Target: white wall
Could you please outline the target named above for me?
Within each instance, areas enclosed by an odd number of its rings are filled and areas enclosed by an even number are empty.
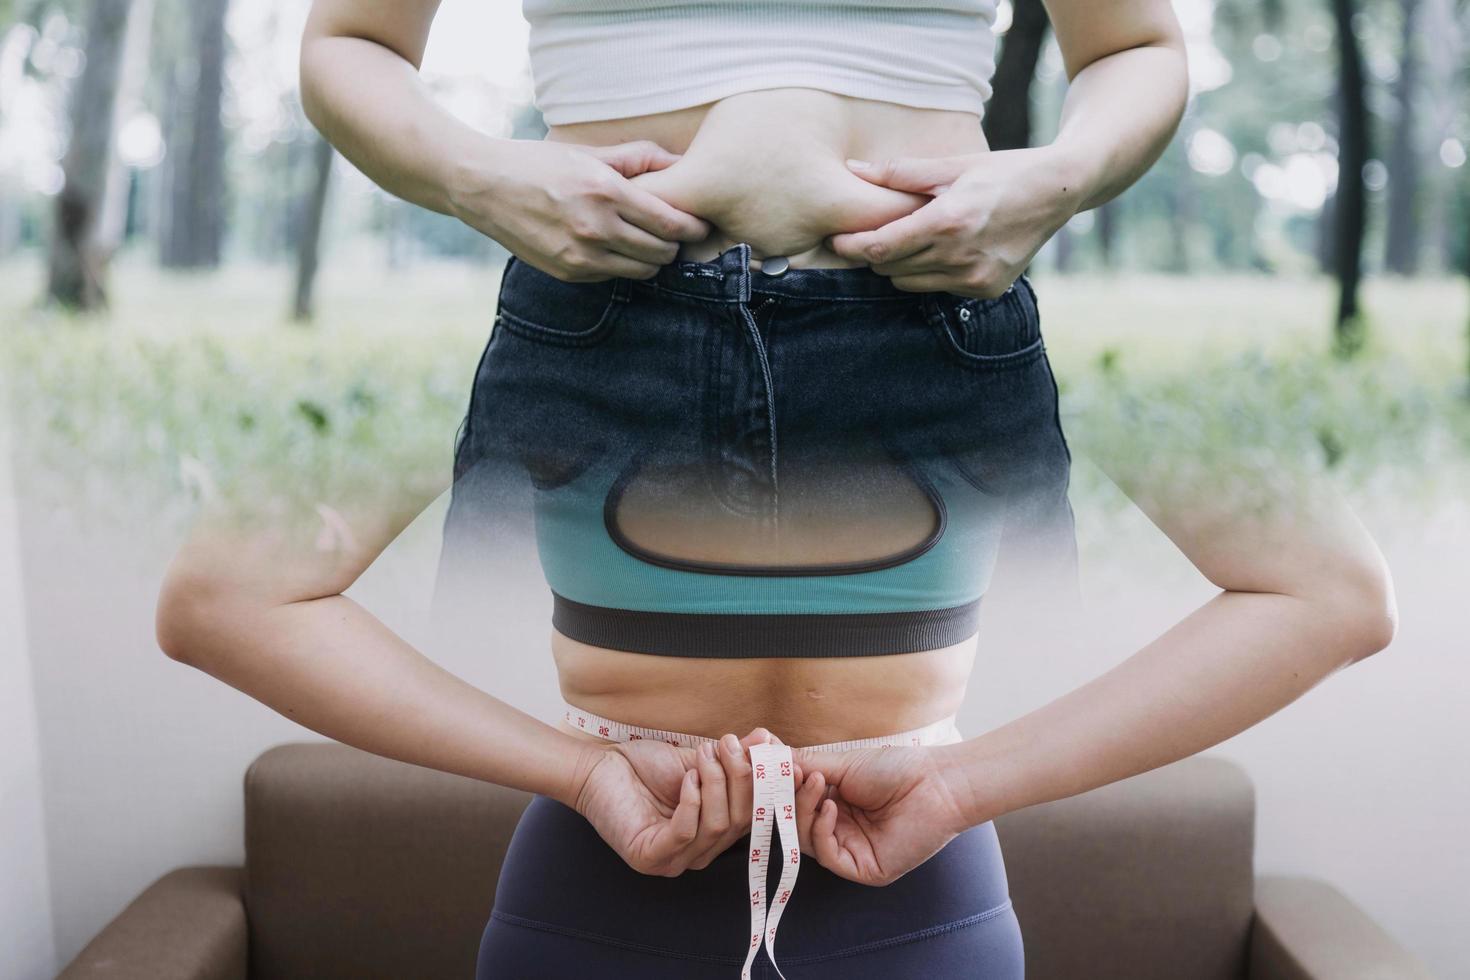
[[[142,887],[175,865],[241,860],[241,778],[248,761],[271,743],[317,736],[220,683],[157,652],[152,635],[153,598],[171,542],[152,542],[145,521],[131,534],[87,527],[36,508],[26,525],[34,677],[38,696],[57,945],[64,962]],[[1470,975],[1470,937],[1463,928],[1470,855],[1462,834],[1470,819],[1464,704],[1470,703],[1470,663],[1465,656],[1464,587],[1470,580],[1470,534],[1465,513],[1436,518],[1396,509],[1364,515],[1396,570],[1403,624],[1393,648],[1332,678],[1266,722],[1212,750],[1242,762],[1258,786],[1258,868],[1320,875],[1335,882],[1447,977]],[[1214,591],[1140,513],[1098,542],[1089,513],[1078,510],[1079,525],[1093,555],[1083,570],[1089,622],[1057,625],[1020,608],[990,607],[960,728],[970,736],[1050,700],[1123,659],[1208,598]],[[557,700],[555,673],[546,646],[550,602],[533,561],[510,567],[505,593],[486,605],[484,644],[433,651],[445,667],[528,711],[551,720]],[[392,626],[419,641],[443,511],[436,506],[411,527],[351,594]]]
[[[12,472],[8,394],[0,373],[0,934],[6,954],[0,958],[0,980],[37,980],[54,976],[57,970],[52,923],[51,896],[47,871],[40,757],[33,686],[27,647],[26,615],[17,536],[18,519]]]

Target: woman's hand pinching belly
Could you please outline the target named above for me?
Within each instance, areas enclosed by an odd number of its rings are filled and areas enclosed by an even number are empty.
[[[931,195],[933,200],[907,215],[871,230],[833,235],[826,244],[842,257],[868,263],[873,270],[890,278],[898,288],[914,291],[943,291],[990,299],[1005,292],[1048,239],[1074,215],[1083,198],[1082,189],[1050,146],[929,158],[911,157],[849,162],[854,172],[877,186]]]
[[[750,830],[753,795],[752,769],[747,750],[750,745],[781,741],[762,727],[739,739],[729,733],[716,744],[690,749],[651,739],[617,743],[600,749],[603,757],[589,770],[574,806],[630,867],[644,874],[675,877],[690,869],[701,870]]]
[[[838,876],[867,885],[887,885],[924,862],[969,826],[932,747],[887,746],[838,752],[793,748],[793,759],[797,764],[796,814],[800,848]]]
[[[632,182],[633,176],[667,167],[679,158],[648,139],[608,146],[593,146],[553,141],[512,140],[487,168],[468,167],[451,197],[456,217],[499,242],[522,260],[568,283],[600,281],[614,277],[649,278],[676,256],[680,242],[705,240],[711,229],[704,220],[682,211]]]
[[[914,211],[929,200],[927,196],[881,187],[853,175],[831,149],[821,144],[769,146],[748,141],[732,144],[696,143],[672,165],[640,174],[631,181],[677,209],[707,219],[721,235],[733,241],[746,241],[762,255],[798,256],[823,248],[825,238],[835,233],[876,228]]]

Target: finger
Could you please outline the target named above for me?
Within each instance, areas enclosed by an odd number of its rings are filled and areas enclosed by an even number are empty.
[[[890,277],[895,287],[905,291],[916,292],[951,292],[962,295],[970,295],[965,291],[970,288],[958,277],[952,273],[925,273],[925,274]]]
[[[770,731],[762,726],[758,726],[740,740],[742,744],[748,748],[751,744],[768,744],[774,737]]]
[[[834,873],[855,880],[857,869],[851,855],[842,848],[836,837],[836,828],[838,808],[836,802],[830,799],[823,801],[811,827],[811,839],[813,849],[819,863]]]
[[[804,853],[815,855],[812,842],[812,825],[823,801],[826,784],[822,773],[818,770],[809,773],[804,782],[800,783],[796,794],[798,838]]]
[[[828,237],[829,247],[838,254],[851,260],[867,262],[871,266],[880,266],[915,254],[933,243],[938,237],[936,211],[931,210],[932,205],[926,205],[876,229],[861,232],[841,233]]]
[[[773,736],[764,728],[757,728],[741,740],[729,732],[712,746],[725,783],[727,821],[724,836],[704,851],[691,867],[703,868],[749,829],[753,802],[753,769],[750,763],[747,750],[750,745],[762,743]],[[711,804],[710,794],[705,793],[702,806],[708,808]]]
[[[680,241],[695,242],[703,241],[710,235],[712,228],[709,223],[698,217],[680,210],[649,191],[628,181],[623,185],[621,198],[615,203],[615,210],[624,220],[665,241],[676,242]]]
[[[698,835],[700,802],[699,772],[696,768],[687,770],[681,786],[680,800],[668,824],[656,835],[649,849],[649,858],[657,864],[681,872],[687,865],[687,856],[684,852]]]
[[[917,157],[895,157],[874,161],[848,160],[847,165],[850,171],[875,184],[893,189],[928,194],[940,194],[974,162],[970,158],[961,155],[929,158]]]
[[[630,178],[649,171],[664,169],[680,159],[680,155],[669,151],[654,141],[644,139],[608,146],[594,146],[582,144],[567,144],[572,147],[589,153],[615,169],[625,177]]]
[[[895,287],[902,290],[917,293],[946,292],[969,296],[969,287],[961,277],[952,272],[924,272],[926,273],[897,275],[889,277]]]
[[[727,834],[730,828],[730,818],[725,771],[721,762],[715,754],[713,743],[701,743],[699,747],[700,802],[700,817],[699,832],[690,849],[695,853],[695,860],[690,867],[701,868],[730,844]]]
[[[909,255],[899,259],[870,266],[875,272],[893,279],[930,273],[948,276],[953,280],[956,271],[954,262],[945,258],[934,242],[930,242]]]
[[[615,251],[604,249],[599,254],[597,266],[605,273],[593,279],[574,281],[601,281],[606,278],[615,277],[638,279],[648,279],[658,272],[661,264],[644,262],[634,259]]]
[[[671,263],[677,256],[679,246],[677,242],[667,241],[625,220],[619,219],[615,228],[602,244],[607,250],[657,267]]]
[[[854,752],[796,747],[793,750],[793,760],[800,765],[804,772],[821,771],[827,784],[835,784],[840,782],[844,774],[857,756]]]
[[[720,738],[720,754],[727,781],[727,798],[732,830],[742,835],[749,826],[753,801],[753,772],[742,741],[732,733],[728,733]]]

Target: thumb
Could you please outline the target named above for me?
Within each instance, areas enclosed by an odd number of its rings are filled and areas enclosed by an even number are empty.
[[[587,151],[618,171],[627,179],[646,172],[663,169],[680,159],[679,155],[671,152],[652,140],[636,140],[630,142],[603,147],[586,147]]]
[[[962,174],[968,165],[968,159],[962,156],[932,157],[894,157],[878,161],[846,160],[849,170],[872,183],[893,189],[928,194],[940,193]]]
[[[852,753],[800,747],[792,747],[793,762],[806,774],[815,771],[821,771],[828,784],[838,783],[854,760]]]

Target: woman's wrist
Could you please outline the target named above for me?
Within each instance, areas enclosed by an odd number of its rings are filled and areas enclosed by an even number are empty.
[[[1036,148],[1047,156],[1045,171],[1049,176],[1054,195],[1054,202],[1061,220],[1057,224],[1063,224],[1079,211],[1086,209],[1088,201],[1101,185],[1103,176],[1099,161],[1070,142],[1058,141]]]
[[[1003,760],[996,758],[990,750],[983,735],[956,743],[937,746],[933,749],[938,771],[945,788],[961,816],[963,825],[958,831],[983,824],[1010,810],[1005,792],[1007,768]]]
[[[558,765],[554,785],[542,793],[553,798],[570,808],[579,810],[578,804],[584,787],[590,774],[614,743],[600,743],[580,738],[558,731]]]
[[[483,233],[490,215],[487,203],[493,204],[497,200],[507,172],[507,157],[513,150],[514,139],[490,136],[475,132],[456,146],[456,152],[444,154],[442,170],[437,179],[447,206],[446,213]]]

